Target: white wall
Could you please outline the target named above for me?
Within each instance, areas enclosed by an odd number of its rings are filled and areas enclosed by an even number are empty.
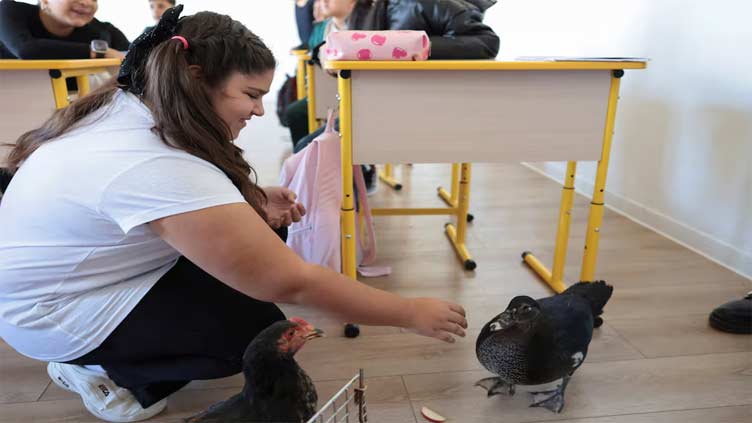
[[[502,55],[569,55],[638,56],[651,58],[647,71],[627,71],[622,83],[607,191],[607,203],[631,217],[720,262],[752,279],[752,155],[752,26],[748,21],[752,13],[752,2],[745,0],[692,1],[670,0],[634,0],[626,2],[595,0],[571,0],[566,2],[535,0],[502,0],[487,13],[486,21],[502,35]],[[578,167],[578,189],[591,195],[595,164],[587,163]],[[564,163],[547,163],[534,166],[562,181]]]

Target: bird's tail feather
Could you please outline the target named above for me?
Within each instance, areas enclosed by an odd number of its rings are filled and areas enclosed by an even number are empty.
[[[603,313],[603,309],[611,297],[613,290],[613,286],[606,284],[605,281],[599,280],[601,281],[587,282],[579,282],[566,289],[562,294],[573,294],[585,298],[589,302],[594,316],[598,316]]]

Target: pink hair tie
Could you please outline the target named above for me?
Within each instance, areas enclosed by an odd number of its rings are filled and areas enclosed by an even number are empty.
[[[171,36],[171,40],[177,39],[177,40],[181,41],[184,50],[186,50],[189,48],[189,44],[187,40],[182,36],[177,35],[172,37]]]

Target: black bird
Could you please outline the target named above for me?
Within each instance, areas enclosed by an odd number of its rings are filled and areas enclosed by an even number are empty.
[[[594,328],[602,324],[601,314],[613,291],[613,287],[603,281],[591,282],[579,282],[557,295],[536,300],[527,296],[518,296],[512,299],[505,311],[486,323],[476,340],[476,354],[483,367],[498,376],[481,379],[475,384],[487,390],[489,397],[498,394],[514,395],[516,385],[525,386],[533,395],[532,407],[543,407],[559,414],[564,407],[564,392],[571,376],[585,359]]]
[[[204,412],[186,419],[186,422],[274,422],[297,423],[305,422],[315,414],[318,399],[315,387],[310,378],[294,359],[295,353],[309,340],[323,336],[323,331],[315,328],[300,317],[276,322],[259,333],[247,347],[243,357],[243,371],[246,381],[241,392],[222,402],[213,405]]]

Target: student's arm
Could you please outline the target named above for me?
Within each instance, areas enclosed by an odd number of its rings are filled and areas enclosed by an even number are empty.
[[[120,51],[126,51],[129,49],[130,43],[126,37],[118,28],[113,25],[109,23],[104,23],[106,30],[109,32],[111,41],[109,47],[115,50]]]
[[[201,268],[233,288],[251,297],[265,301],[309,305],[335,314],[343,321],[373,325],[384,325],[408,328],[421,334],[452,342],[453,335],[464,336],[467,325],[462,306],[435,299],[407,299],[366,285],[323,267],[306,263],[288,248],[248,204],[234,203],[166,217],[151,222],[150,226],[160,237]]]
[[[314,25],[313,20],[314,22],[313,6],[314,0],[296,0],[295,5],[295,16],[298,33],[301,43],[305,44],[310,36]]]
[[[83,43],[37,38],[33,37],[26,23],[28,19],[29,8],[33,6],[27,4],[7,1],[0,1],[0,40],[11,53],[21,59],[85,59],[90,58],[90,45]]]
[[[416,2],[412,8],[400,7],[389,9],[388,29],[395,30],[425,30],[429,35],[431,42],[431,59],[440,60],[453,60],[492,59],[498,54],[499,46],[499,38],[492,29],[483,23],[483,13],[473,6],[469,6],[463,2],[447,1],[434,1],[430,2]]]
[[[499,38],[493,30],[482,22],[483,15],[479,12],[472,10],[464,10],[456,15],[449,17],[445,23],[445,31],[443,35],[430,37],[431,43],[431,58],[438,60],[449,60],[494,59],[498,53],[500,43]]]

